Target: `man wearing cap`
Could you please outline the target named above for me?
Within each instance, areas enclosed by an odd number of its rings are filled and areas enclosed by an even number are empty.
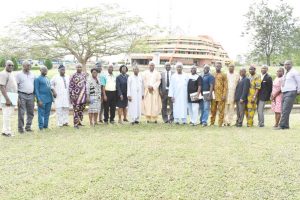
[[[227,76],[221,72],[222,64],[221,62],[216,62],[216,70],[215,79],[214,90],[215,98],[213,98],[211,106],[211,120],[210,122],[212,126],[214,125],[217,113],[217,110],[219,114],[218,125],[220,127],[222,126],[224,122],[225,108],[225,103],[228,87]]]
[[[64,126],[68,126],[69,122],[69,109],[70,105],[69,92],[69,77],[65,75],[65,66],[61,65],[58,68],[59,74],[53,77],[51,81],[51,86],[52,90],[56,93],[55,104],[57,120],[57,125],[60,127]]]
[[[151,61],[149,64],[149,70],[147,70],[143,73],[144,89],[144,96],[143,103],[142,107],[143,113],[146,117],[148,123],[152,122],[157,123],[157,118],[161,110],[161,101],[159,91],[159,86],[161,82],[161,75],[156,69],[155,71],[155,66],[154,62]]]
[[[183,64],[179,62],[177,64],[176,62],[176,67],[177,73],[172,76],[170,86],[169,92],[168,96],[172,98],[173,105],[174,111],[174,120],[175,124],[180,124],[180,120],[182,124],[186,124],[187,122],[188,94],[187,86],[188,82],[188,76],[187,76],[182,72],[183,70]]]
[[[22,64],[23,66],[23,70],[19,72],[16,76],[16,80],[18,88],[18,96],[19,100],[18,107],[18,132],[22,134],[23,132],[24,134],[24,117],[26,111],[27,118],[26,120],[25,131],[30,132],[32,131],[31,127],[33,118],[34,116],[34,83],[35,75],[30,71],[31,67],[31,63],[29,61],[25,60]]]
[[[239,81],[239,75],[235,73],[235,68],[234,64],[230,64],[228,67],[227,77],[228,87],[226,98],[225,107],[225,111],[224,126],[230,126],[232,125],[233,117],[235,114],[235,108],[234,110],[235,102],[235,95],[236,87]]]
[[[253,65],[251,65],[249,69],[250,77],[249,75],[250,82],[250,86],[247,99],[247,103],[245,113],[247,120],[247,125],[248,127],[252,127],[253,125],[253,120],[255,113],[257,105],[257,97],[258,93],[261,88],[261,79],[256,73],[256,67]]]
[[[171,72],[171,66],[169,62],[166,62],[165,65],[165,72],[164,70],[161,74],[161,83],[159,89],[160,89],[160,93],[162,104],[162,108],[161,113],[162,111],[162,116],[164,123],[172,123],[174,119],[173,116],[173,104],[170,97],[168,97],[168,93],[170,85],[171,77],[173,74],[173,72]],[[170,113],[168,116],[168,107],[169,106]]]

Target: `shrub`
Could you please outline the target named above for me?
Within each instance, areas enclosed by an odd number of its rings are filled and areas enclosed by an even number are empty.
[[[50,59],[46,59],[44,63],[44,64],[47,68],[49,70],[53,68],[53,64],[51,60]]]
[[[19,67],[17,59],[14,57],[12,57],[11,60],[12,61],[14,65],[14,69],[12,70],[17,71]]]
[[[4,68],[5,66],[5,59],[4,58],[0,58],[0,68]]]

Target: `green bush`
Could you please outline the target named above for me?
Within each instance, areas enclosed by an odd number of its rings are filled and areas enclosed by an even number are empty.
[[[12,60],[10,61],[12,61],[14,65],[14,69],[12,70],[16,71],[19,69],[17,68],[19,68],[17,59],[14,57],[10,59]]]
[[[44,63],[44,64],[47,68],[49,70],[53,68],[53,64],[51,60],[50,59],[46,59]]]
[[[4,58],[0,58],[0,68],[4,68],[5,66],[5,59]]]

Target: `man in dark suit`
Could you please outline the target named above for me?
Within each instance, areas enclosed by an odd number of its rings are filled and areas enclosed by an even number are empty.
[[[250,81],[246,76],[246,70],[245,68],[241,68],[240,71],[240,79],[237,85],[235,92],[235,99],[236,105],[237,117],[236,126],[238,127],[242,127],[243,123],[244,116],[246,104],[247,104],[247,99],[250,85]]]
[[[270,98],[272,91],[273,84],[272,77],[267,73],[268,71],[268,66],[264,65],[261,69],[261,81],[262,79],[261,85],[261,89],[259,90],[258,97],[258,108],[257,106],[258,115],[259,127],[264,127],[264,110],[266,102],[270,100]]]
[[[165,72],[164,70],[161,74],[161,83],[159,88],[160,90],[160,94],[162,102],[162,116],[164,123],[172,123],[174,119],[173,116],[173,104],[171,100],[171,97],[168,97],[168,93],[171,80],[171,76],[173,75],[173,72],[171,72],[171,64],[168,62],[166,62],[165,65]],[[170,113],[168,116],[168,105],[170,109]]]

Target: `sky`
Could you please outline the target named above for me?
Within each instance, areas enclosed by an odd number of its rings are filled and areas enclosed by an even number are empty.
[[[158,25],[165,27],[168,31],[170,26],[177,31],[179,26],[183,34],[192,36],[201,35],[210,35],[215,41],[220,42],[223,47],[228,53],[230,58],[235,59],[238,54],[242,55],[248,52],[249,46],[249,40],[240,36],[244,28],[245,20],[243,16],[247,11],[250,4],[255,0],[118,0],[31,0],[3,0],[0,15],[0,28],[5,31],[5,27],[11,23],[26,16],[45,11],[52,11],[70,9],[80,9],[86,7],[94,7],[103,3],[118,3],[122,9],[128,10],[132,14],[142,17],[146,23]],[[296,17],[300,17],[300,0],[284,0],[295,8],[294,12]],[[271,4],[275,4],[280,0],[269,0]]]

